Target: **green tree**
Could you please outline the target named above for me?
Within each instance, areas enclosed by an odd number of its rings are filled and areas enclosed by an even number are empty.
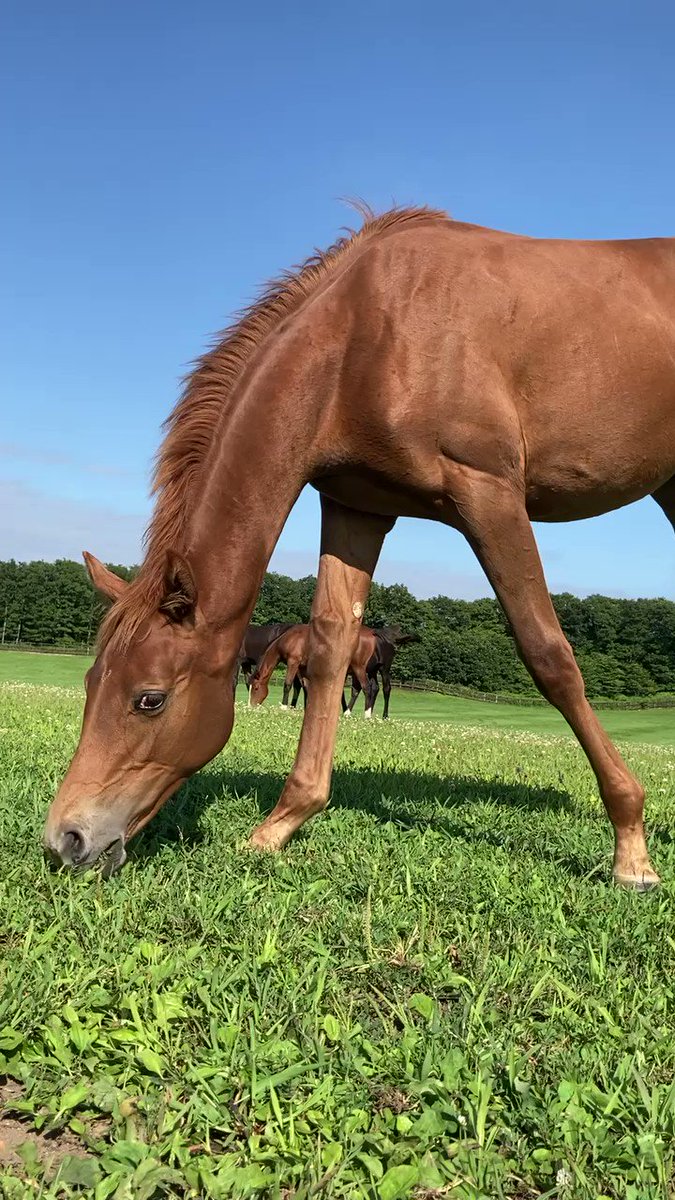
[[[419,634],[421,642],[400,648],[394,662],[394,677],[399,680],[429,679],[476,688],[481,691],[532,694],[535,688],[517,656],[503,611],[494,599],[467,601],[441,596],[418,601],[405,585],[372,585],[365,621],[375,626],[400,625],[404,631]],[[590,697],[645,696],[658,692],[675,693],[675,604],[665,599],[617,599],[596,595],[583,599],[565,593],[552,598],[564,631],[576,653]],[[12,560],[0,563],[0,624],[6,644],[19,640],[35,645],[71,646],[91,643],[108,603],[94,592],[82,564],[69,561],[19,563]],[[259,623],[282,621],[305,623],[309,618],[316,581],[312,575],[298,580],[273,572],[265,576],[253,617]],[[112,565],[111,570],[130,580],[138,568]]]

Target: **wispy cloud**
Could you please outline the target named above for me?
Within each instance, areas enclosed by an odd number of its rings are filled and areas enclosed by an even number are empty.
[[[142,534],[147,522],[147,512],[121,513],[108,506],[56,496],[25,481],[0,481],[0,558],[14,558],[18,560],[68,558],[79,560],[82,549],[90,549],[104,560],[131,564],[139,562],[142,556]],[[419,599],[442,594],[467,599],[493,595],[490,587],[477,562],[474,570],[447,570],[434,561],[407,561],[399,552],[390,557],[385,549],[374,578],[382,584],[404,583]],[[568,568],[555,566],[547,573],[550,589],[555,592],[568,591],[581,596],[597,591],[613,596],[672,594],[672,589],[646,586],[639,572],[628,574],[625,588],[614,588],[609,581],[590,586],[572,578]],[[307,549],[285,548],[283,533],[270,564],[270,569],[296,578],[317,573],[319,542]],[[314,532],[307,540],[314,540]]]
[[[144,474],[140,470],[114,464],[94,462],[83,462],[74,455],[11,442],[0,442],[0,458],[9,463],[18,460],[40,466],[63,467],[80,471],[85,474],[108,477],[141,480]]]
[[[1,557],[19,560],[68,558],[79,559],[83,549],[89,549],[105,560],[129,564],[137,563],[141,557],[141,541],[146,519],[142,514],[126,515],[102,506],[90,505],[50,495],[26,484],[15,481],[0,481],[0,537]]]

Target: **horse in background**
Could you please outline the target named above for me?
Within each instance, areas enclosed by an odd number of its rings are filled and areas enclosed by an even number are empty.
[[[278,622],[265,625],[259,625],[249,624],[245,633],[236,662],[233,680],[233,690],[235,694],[241,670],[247,691],[250,689],[251,680],[263,656],[269,645],[288,629],[292,627],[292,622]]]
[[[384,702],[383,719],[388,719],[391,690],[391,669],[396,652],[400,646],[417,643],[421,640],[419,634],[414,633],[408,634],[403,632],[399,624],[365,631],[374,634],[375,649],[365,665],[368,688],[365,693],[366,712],[364,717],[371,718],[379,690],[378,672],[381,678]],[[350,716],[357,700],[363,689],[358,674],[352,673],[352,681],[351,698],[347,705],[343,704],[344,716]],[[362,643],[360,639],[357,654],[362,651]],[[365,638],[363,640],[363,653],[367,648]]]
[[[249,702],[252,707],[256,707],[263,703],[269,692],[269,682],[272,674],[280,662],[286,665],[281,706],[287,709],[290,690],[294,688],[294,708],[299,693],[295,688],[302,688],[306,704],[307,691],[304,667],[307,655],[309,626],[301,624],[290,626],[268,646],[250,680]]]
[[[390,638],[384,637],[385,631],[363,627],[359,628],[357,644],[346,673],[352,677],[352,701],[348,707],[342,691],[342,709],[345,714],[350,713],[356,699],[362,690],[366,697],[366,717],[371,717],[374,703],[379,690],[376,673],[384,668],[383,687],[385,694],[385,715],[388,716],[388,704],[391,687],[390,669],[397,646],[419,639],[417,634],[406,635],[397,627],[388,627]],[[249,695],[251,706],[256,707],[264,702],[269,692],[269,681],[279,662],[286,663],[282,707],[287,708],[290,689],[298,682],[307,698],[307,676],[306,667],[309,639],[309,625],[297,625],[289,628],[268,646],[257,669],[252,676]],[[385,693],[385,677],[387,689]]]

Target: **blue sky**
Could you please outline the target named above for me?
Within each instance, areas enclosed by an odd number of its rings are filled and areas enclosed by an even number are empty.
[[[134,562],[148,515],[147,478],[161,423],[176,398],[179,378],[208,339],[267,277],[328,242],[350,217],[339,197],[359,195],[379,209],[395,202],[440,205],[459,218],[530,234],[581,237],[675,235],[675,156],[673,152],[675,6],[667,2],[477,3],[267,3],[237,7],[220,2],[70,0],[68,4],[10,2],[3,11],[1,152],[3,168],[0,478],[0,558],[75,556],[86,547],[108,560]],[[675,545],[665,520],[650,500],[597,521],[536,529],[551,589],[675,597]],[[407,583],[418,596],[444,592],[468,597],[490,593],[481,571],[458,535],[431,523],[401,521],[388,540],[376,578]],[[319,500],[310,490],[301,497],[276,551],[272,566],[296,575],[316,570]]]

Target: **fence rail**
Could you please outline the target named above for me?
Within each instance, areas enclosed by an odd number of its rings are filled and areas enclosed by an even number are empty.
[[[427,679],[420,679],[401,682],[394,681],[396,686],[406,690],[430,692],[488,703],[521,706],[548,706],[548,702],[541,697],[482,692],[474,689]],[[595,709],[618,710],[634,710],[664,708],[675,708],[675,696],[656,698],[649,697],[622,699],[592,699],[591,703]]]
[[[22,642],[6,641],[0,644],[0,651],[20,651],[30,653],[39,653],[61,655],[87,656],[93,654],[93,643],[88,646],[84,644],[62,645],[39,645]]]

